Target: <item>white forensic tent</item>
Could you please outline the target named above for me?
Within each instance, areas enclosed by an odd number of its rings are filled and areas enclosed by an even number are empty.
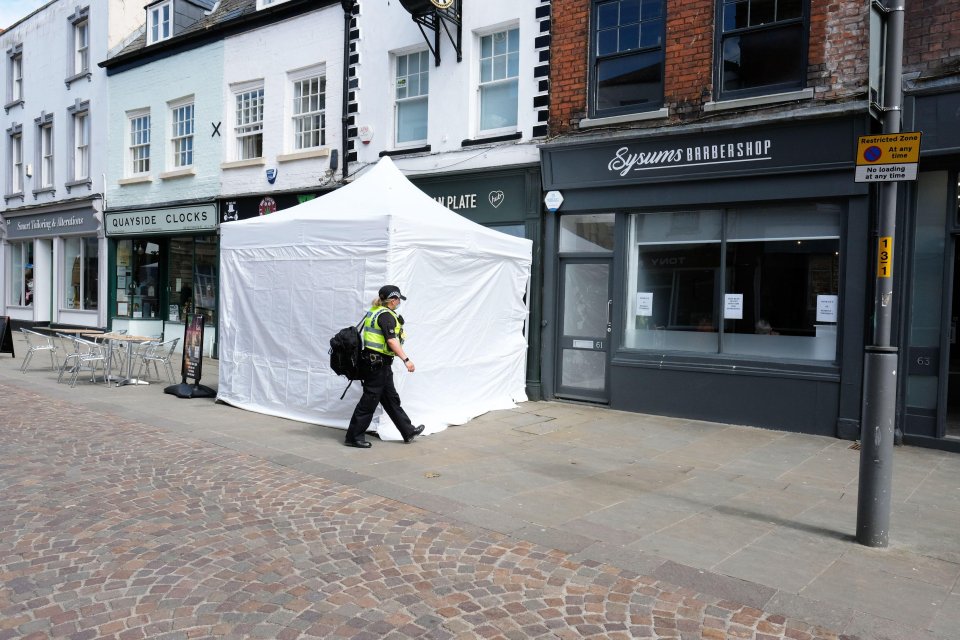
[[[224,223],[221,227],[219,371],[218,399],[246,410],[345,429],[362,389],[357,381],[340,400],[347,381],[329,369],[329,339],[342,327],[359,322],[383,284],[396,284],[407,298],[397,311],[404,317],[407,339],[404,347],[417,369],[411,374],[395,358],[393,375],[404,407],[414,424],[425,424],[428,435],[491,410],[508,408],[525,399],[526,340],[523,331],[528,312],[525,300],[530,271],[532,242],[480,226],[445,208],[408,181],[387,156],[352,183],[319,198],[267,216]],[[386,440],[401,440],[400,433],[380,408],[370,429]]]

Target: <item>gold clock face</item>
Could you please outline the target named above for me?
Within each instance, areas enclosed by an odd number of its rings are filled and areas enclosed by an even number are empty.
[[[454,0],[431,0],[432,4],[439,9],[446,9],[452,6]]]

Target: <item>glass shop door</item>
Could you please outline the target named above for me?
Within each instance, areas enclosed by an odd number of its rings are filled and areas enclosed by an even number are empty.
[[[560,323],[557,365],[556,397],[609,403],[609,347],[612,325],[612,261],[608,258],[561,259],[560,267],[561,289],[559,316]]]

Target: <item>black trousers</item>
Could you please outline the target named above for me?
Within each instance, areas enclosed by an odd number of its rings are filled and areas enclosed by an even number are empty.
[[[363,393],[352,415],[345,438],[348,441],[358,441],[363,440],[378,404],[383,406],[384,410],[396,426],[403,437],[407,437],[415,429],[401,405],[400,398],[394,384],[392,367],[385,357],[378,366],[376,362],[372,363],[365,357],[363,361],[364,368]]]

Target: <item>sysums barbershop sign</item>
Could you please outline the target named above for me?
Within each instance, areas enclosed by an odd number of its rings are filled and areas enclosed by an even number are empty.
[[[617,173],[621,176],[627,176],[630,172],[656,169],[751,162],[772,160],[773,141],[768,138],[731,142],[675,147],[650,151],[633,152],[628,145],[618,148],[607,165],[608,171]]]
[[[107,214],[105,227],[108,236],[212,230],[216,228],[217,222],[216,206],[212,204],[185,207],[145,210]]]
[[[544,189],[571,190],[571,188],[628,184],[657,183],[670,180],[720,179],[729,177],[786,172],[793,174],[809,171],[851,171],[856,145],[856,133],[863,128],[859,119],[843,118],[792,122],[766,126],[717,128],[679,135],[648,135],[586,143],[545,145],[543,149]]]

